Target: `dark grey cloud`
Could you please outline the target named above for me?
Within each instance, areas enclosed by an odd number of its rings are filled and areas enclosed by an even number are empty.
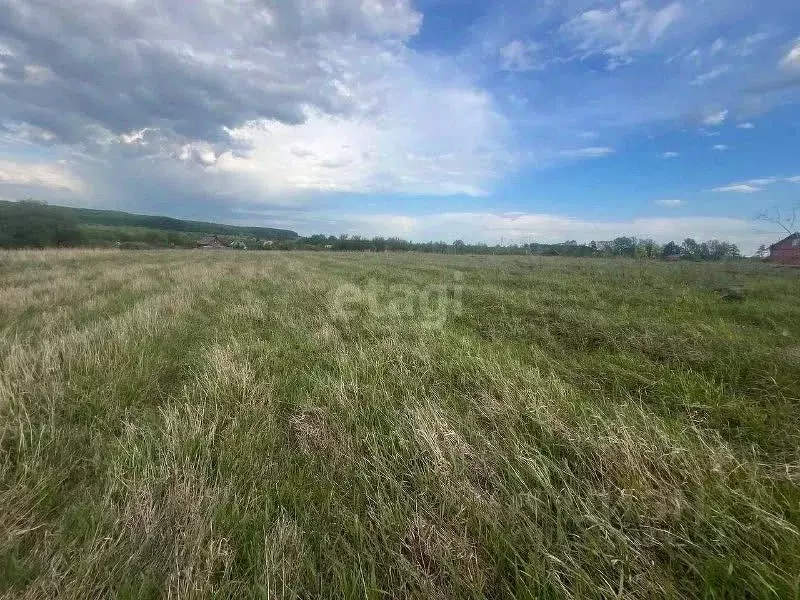
[[[57,142],[88,145],[102,143],[109,134],[116,136],[149,127],[159,130],[165,138],[201,140],[219,144],[225,142],[224,129],[259,117],[294,124],[303,121],[307,107],[335,115],[352,110],[352,99],[335,82],[348,76],[348,65],[335,60],[338,46],[354,39],[385,40],[406,38],[418,29],[421,17],[405,2],[362,2],[355,0],[299,0],[295,2],[256,0],[222,3],[211,0],[70,0],[0,0],[0,118],[8,125],[26,124],[50,133]]]

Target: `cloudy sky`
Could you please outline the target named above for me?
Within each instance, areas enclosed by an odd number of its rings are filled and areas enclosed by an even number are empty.
[[[748,251],[777,237],[775,229],[752,220],[761,209],[790,209],[800,198],[800,8],[798,0],[541,0],[417,0],[0,0],[0,198],[36,197],[54,203],[109,208],[180,217],[289,227],[303,234],[321,232],[487,242],[589,240],[632,234],[664,240],[687,237],[731,239]]]

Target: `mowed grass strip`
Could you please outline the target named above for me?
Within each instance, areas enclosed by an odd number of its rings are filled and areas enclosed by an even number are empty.
[[[791,598],[800,594],[800,272],[746,263],[690,264],[546,258],[257,252],[20,251],[0,256],[0,597],[432,598]],[[743,289],[743,299],[724,300],[726,288]]]

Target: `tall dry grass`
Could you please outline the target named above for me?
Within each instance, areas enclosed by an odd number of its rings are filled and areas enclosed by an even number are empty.
[[[648,598],[789,598],[800,594],[799,392],[800,282],[796,272],[741,265],[667,265],[618,261],[475,257],[254,253],[42,251],[0,254],[0,414],[0,593],[7,598],[167,597]],[[374,311],[402,286],[411,294],[453,281],[462,272],[461,310],[450,310],[442,328],[432,327],[421,312]],[[329,309],[335,289],[344,284],[378,294],[353,303],[345,319]],[[746,288],[746,300],[728,304],[714,290],[727,284]]]

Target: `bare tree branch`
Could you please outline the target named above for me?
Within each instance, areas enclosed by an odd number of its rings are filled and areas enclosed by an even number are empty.
[[[790,235],[796,232],[796,227],[798,220],[798,207],[796,206],[791,209],[791,214],[784,217],[779,208],[774,208],[772,211],[765,209],[761,211],[755,219],[778,226]]]

